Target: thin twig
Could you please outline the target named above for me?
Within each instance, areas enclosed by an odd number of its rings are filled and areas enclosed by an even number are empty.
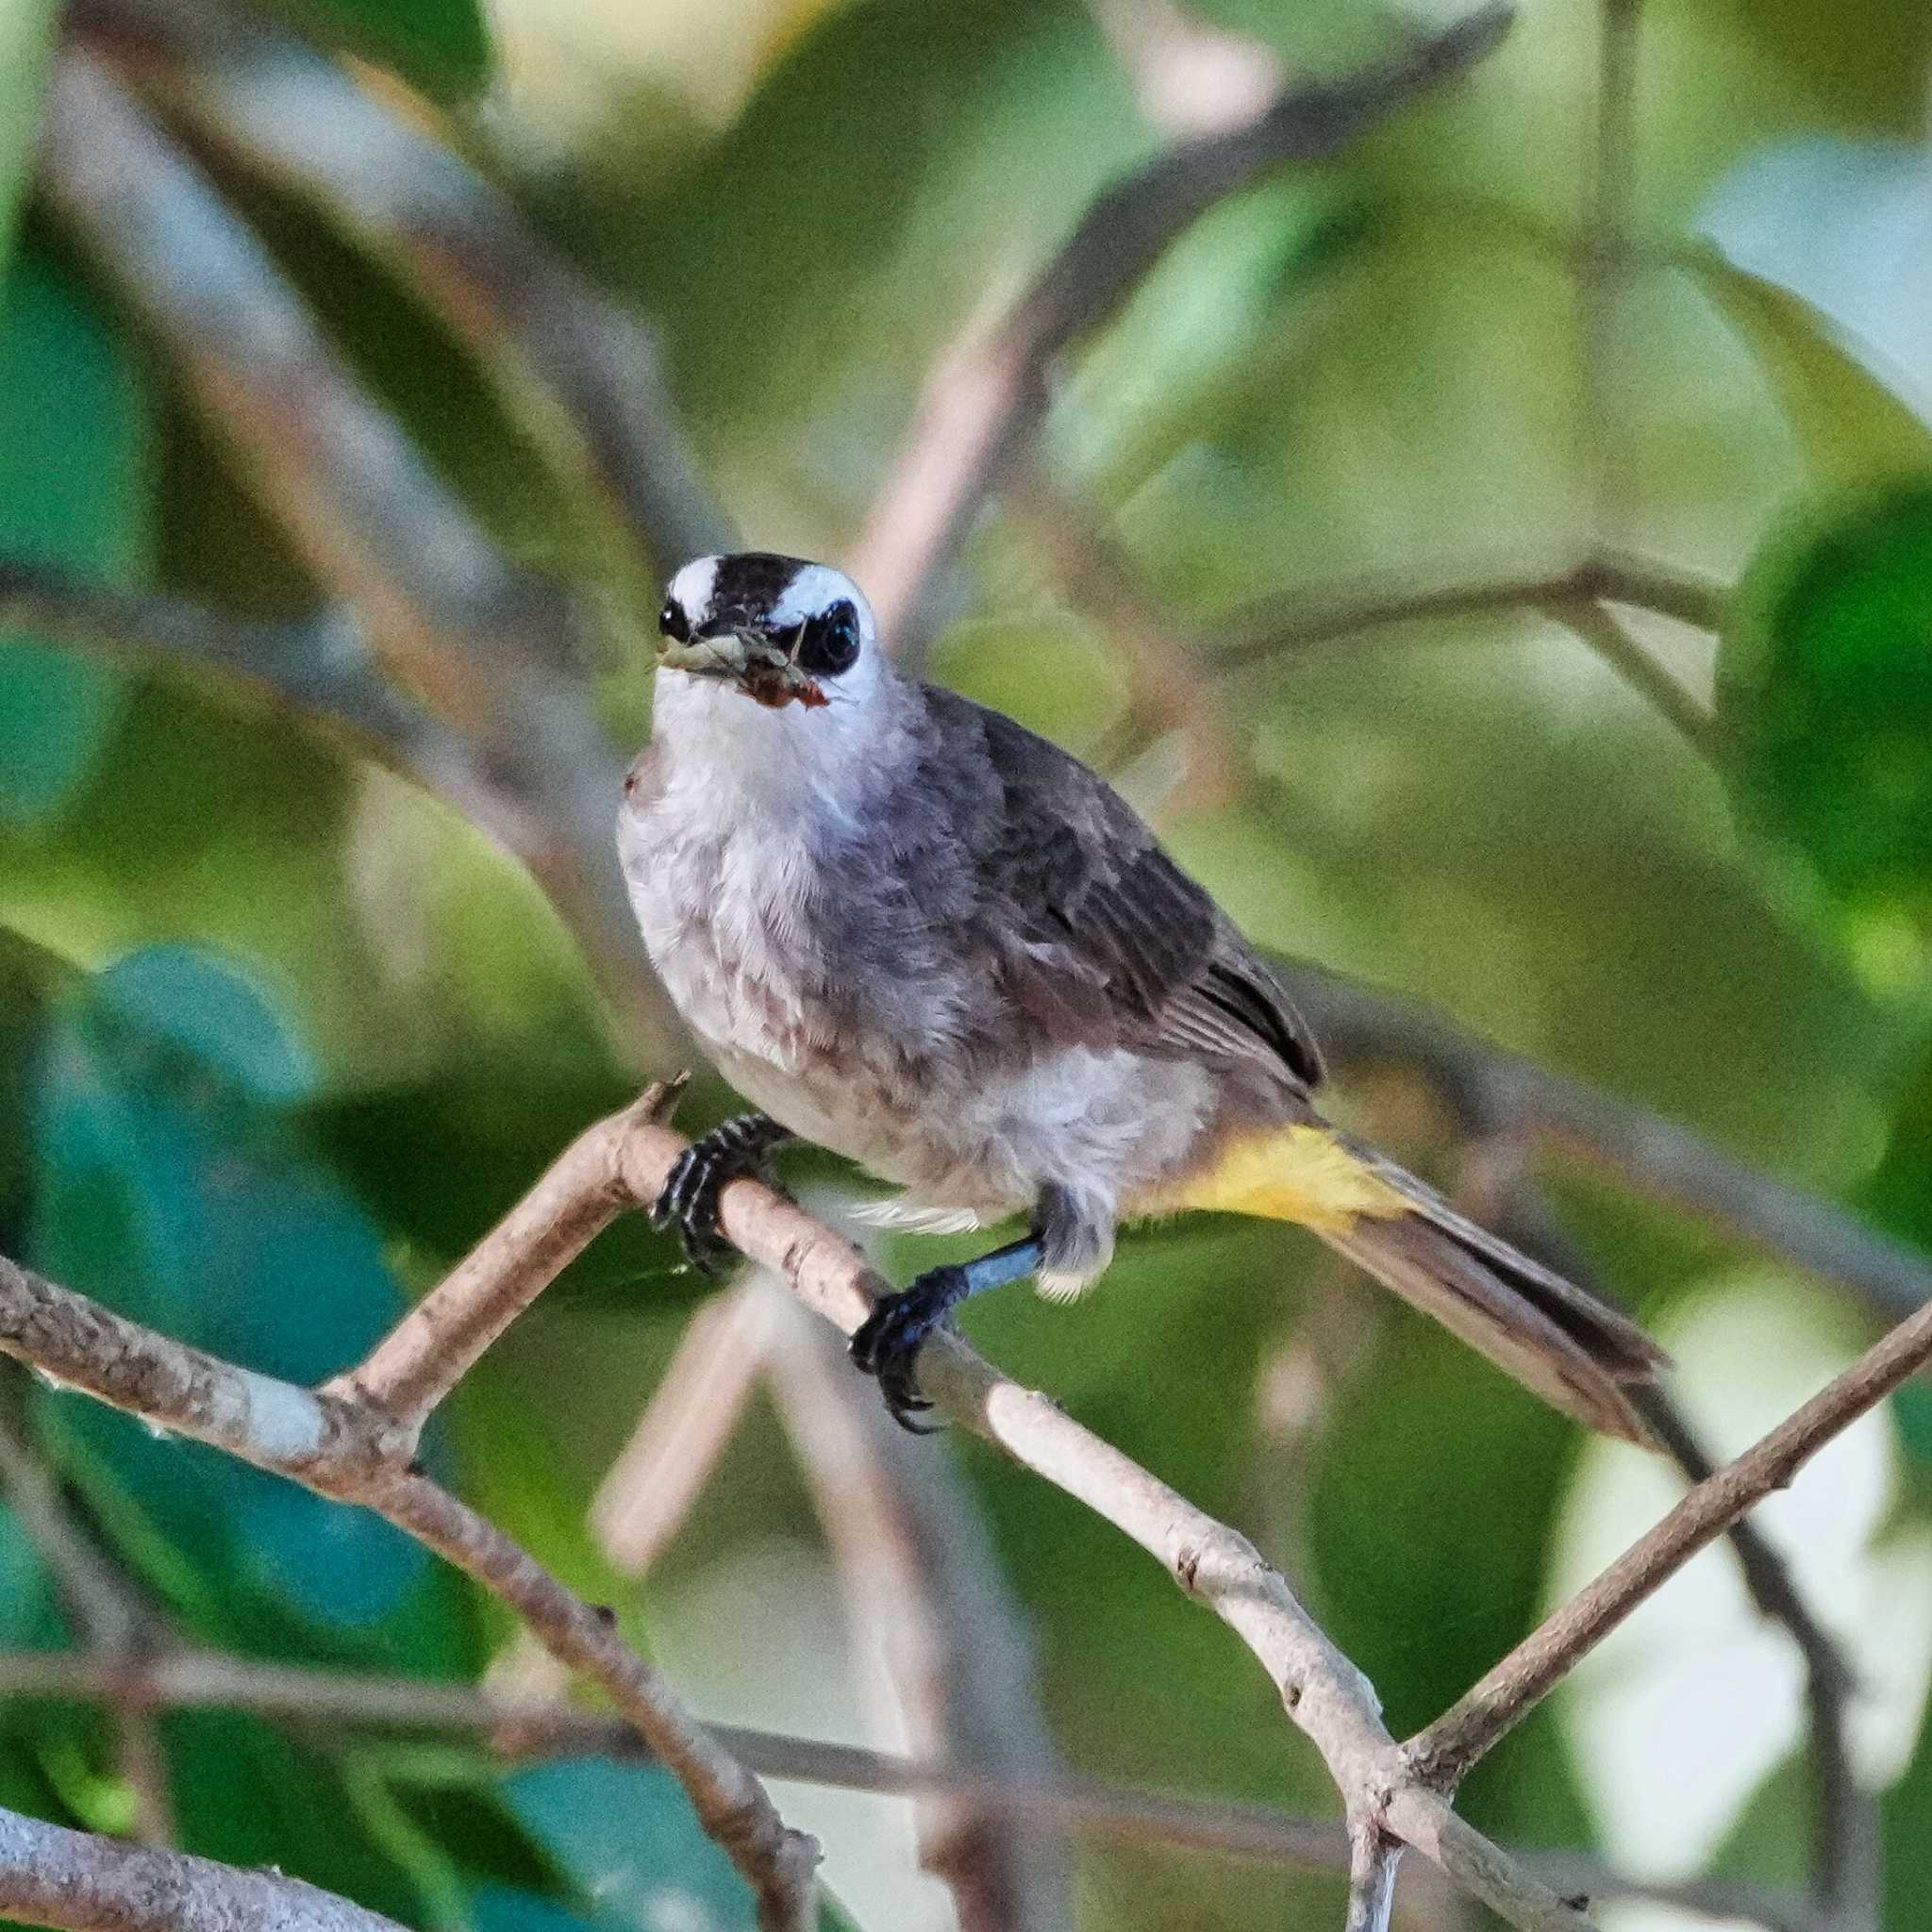
[[[1720,626],[1727,588],[1717,578],[1657,559],[1607,551],[1575,563],[1513,568],[1416,587],[1412,575],[1272,592],[1222,618],[1212,628],[1221,641],[1203,659],[1214,671],[1229,671],[1396,625],[1520,609],[1564,611],[1576,605],[1606,602],[1644,608],[1711,632]]]
[[[65,1652],[0,1653],[0,1697],[117,1697],[132,1693],[158,1707],[242,1709],[295,1723],[475,1735],[497,1755],[520,1761],[585,1755],[650,1761],[647,1746],[625,1721],[547,1698],[510,1695],[471,1685],[275,1664],[210,1651],[186,1650],[122,1658]],[[1060,1774],[1050,1777],[915,1760],[857,1745],[729,1725],[708,1726],[722,1745],[760,1775],[882,1794],[950,1797],[1013,1819],[1270,1864],[1346,1873],[1349,1839],[1342,1825],[1238,1799],[1192,1797]],[[1778,1932],[1824,1932],[1824,1920],[1802,1899],[1740,1880],[1711,1878],[1661,1886],[1613,1873],[1585,1855],[1522,1849],[1511,1854],[1562,1894],[1650,1899],[1719,1919],[1747,1919]]]
[[[813,1874],[820,1855],[813,1840],[785,1826],[759,1781],[686,1710],[665,1678],[621,1640],[609,1613],[576,1597],[503,1533],[426,1477],[410,1474],[386,1484],[364,1501],[383,1517],[459,1568],[508,1606],[556,1657],[597,1684],[682,1785],[701,1825],[730,1857],[755,1893],[760,1925],[770,1932],[808,1932],[816,1921]]]
[[[1609,607],[1600,602],[1575,599],[1544,607],[1544,614],[1572,630],[1631,687],[1700,756],[1715,761],[1721,744],[1712,710],[1666,670]]]
[[[1344,1932],[1390,1932],[1395,1895],[1395,1880],[1402,1849],[1401,1842],[1385,1836],[1379,1826],[1371,1823],[1351,1830],[1348,1901]]]
[[[138,25],[139,34],[111,36],[105,50],[158,86],[208,141],[323,208],[400,272],[472,351],[589,512],[609,525],[606,548],[614,562],[633,573],[654,564],[659,577],[691,556],[731,548],[729,526],[702,486],[649,330],[554,253],[503,192],[413,120],[394,113],[340,65],[266,22],[183,0],[88,0],[89,18]]]
[[[660,1118],[681,1091],[680,1082],[655,1084],[625,1112],[590,1128],[566,1149],[496,1226],[381,1340],[362,1363],[325,1384],[325,1393],[386,1418],[411,1443],[427,1417],[511,1322],[631,1200],[614,1159],[627,1126]]]
[[[156,1612],[134,1584],[102,1553],[74,1517],[49,1470],[8,1421],[0,1420],[0,1487],[19,1524],[46,1565],[90,1651],[108,1656],[137,1654],[159,1641],[163,1634]],[[137,1694],[111,1699],[117,1772],[132,1801],[132,1834],[143,1843],[165,1846],[175,1842],[175,1823],[165,1760],[151,1705]]]
[[[1811,1456],[1932,1359],[1932,1304],[1891,1329],[1851,1367],[1743,1454],[1691,1491],[1656,1526],[1526,1639],[1449,1709],[1402,1748],[1412,1774],[1438,1788],[1450,1789],[1500,1738],[1534,1707],[1603,1637],[1739,1517],[1790,1481]]]
[[[637,970],[634,923],[608,829],[624,774],[574,667],[576,642],[590,622],[585,606],[555,581],[512,565],[329,344],[304,302],[233,208],[100,59],[70,42],[56,61],[43,102],[41,188],[116,293],[160,337],[190,395],[275,509],[285,531],[331,593],[365,616],[372,649],[402,669],[549,837],[529,858],[534,871],[574,920],[618,1010],[628,1016],[641,1046],[660,1050],[681,1033],[654,980]]]
[[[1748,1517],[1740,1517],[1726,1531],[1747,1593],[1760,1615],[1785,1628],[1804,1662],[1814,1799],[1810,1890],[1845,1929],[1869,1924],[1882,1864],[1877,1798],[1861,1787],[1850,1760],[1849,1715],[1856,1682],[1839,1645],[1812,1614],[1782,1556]],[[1527,1140],[1509,1124],[1472,1120],[1466,1124],[1478,1138],[1464,1169],[1478,1180],[1479,1219],[1584,1288],[1594,1288],[1591,1261],[1565,1231],[1530,1168]],[[1653,1437],[1694,1485],[1708,1479],[1718,1467],[1661,1383],[1632,1390],[1631,1401]]]
[[[985,1524],[958,1469],[895,1427],[865,1382],[852,1374],[835,1332],[814,1319],[769,1275],[758,1275],[751,1289],[777,1308],[781,1337],[770,1352],[766,1374],[790,1442],[800,1460],[835,1559],[854,1628],[881,1664],[912,1756],[1036,1781],[1052,1775],[1056,1757],[1037,1704],[1033,1649],[1008,1592]],[[948,1887],[963,1932],[1046,1932],[1072,1923],[1071,1878],[1063,1854],[1023,1815],[952,1797],[921,1805],[918,1821],[921,1864]]]
[[[407,1932],[396,1922],[280,1873],[241,1869],[205,1858],[81,1832],[10,1811],[0,1810],[0,1911],[11,1921],[77,1932]]]
[[[1207,210],[1279,164],[1333,156],[1419,97],[1465,73],[1498,45],[1511,16],[1507,6],[1490,4],[1387,62],[1342,80],[1292,87],[1248,125],[1171,148],[1099,195],[990,340],[953,345],[935,364],[908,435],[852,555],[854,571],[908,662],[917,662],[924,646],[922,611],[926,588],[936,580],[1013,452],[1032,434],[1045,409],[1045,370],[1073,341],[1108,320],[1175,238]]]
[[[1139,580],[1131,562],[1091,509],[1056,488],[1036,462],[1017,458],[1005,490],[1008,513],[1035,541],[1063,599],[1102,625],[1120,649],[1129,676],[1137,741],[1110,746],[1094,755],[1103,770],[1141,748],[1148,732],[1174,732],[1182,741],[1184,767],[1172,805],[1177,809],[1205,811],[1230,802],[1238,768],[1209,682],[1201,675],[1205,643],[1183,620],[1158,607]]]
[[[611,1620],[575,1596],[492,1525],[412,1470],[415,1428],[397,1425],[364,1404],[261,1374],[171,1341],[0,1257],[0,1348],[66,1385],[335,1498],[369,1507],[456,1564],[507,1602],[557,1657],[598,1684],[683,1784],[702,1823],[733,1859],[759,1900],[760,1924],[771,1932],[801,1932],[809,1915],[815,1846],[783,1825],[757,1780],[697,1724],[666,1679],[622,1643]]]
[[[1786,1629],[1804,1661],[1811,1774],[1814,1794],[1810,1864],[1812,1895],[1841,1932],[1874,1925],[1883,1852],[1878,1799],[1862,1786],[1851,1762],[1849,1708],[1857,1684],[1837,1643],[1809,1612],[1782,1557],[1746,1518],[1732,1524],[1728,1534],[1749,1595],[1759,1613]],[[1715,1474],[1716,1467],[1680,1412],[1656,1388],[1633,1391],[1633,1400],[1647,1426],[1694,1483]]]

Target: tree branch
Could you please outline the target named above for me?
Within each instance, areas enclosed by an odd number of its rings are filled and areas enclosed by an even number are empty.
[[[411,1445],[427,1417],[509,1324],[625,1206],[636,1204],[618,1161],[629,1131],[662,1117],[683,1089],[681,1081],[655,1084],[630,1108],[593,1125],[570,1145],[508,1213],[436,1288],[419,1301],[359,1365],[324,1385],[325,1393],[388,1419]]]
[[[1719,580],[1662,560],[1606,550],[1573,563],[1514,569],[1416,588],[1410,575],[1330,587],[1307,587],[1268,593],[1225,615],[1214,628],[1223,641],[1202,659],[1214,671],[1236,670],[1376,630],[1414,623],[1534,608],[1568,618],[1573,607],[1601,602],[1641,608],[1707,631],[1719,629],[1728,589]]]
[[[1693,1491],[1662,1524],[1424,1732],[1398,1750],[1381,1723],[1373,1690],[1243,1537],[1209,1518],[1040,1395],[1000,1377],[958,1336],[941,1330],[923,1351],[920,1380],[941,1410],[1115,1524],[1242,1638],[1277,1687],[1290,1716],[1317,1747],[1342,1794],[1356,1845],[1370,1828],[1421,1850],[1514,1925],[1544,1932],[1584,1924],[1583,1914],[1452,1814],[1442,1793],[1642,1597],[1932,1354],[1932,1306],[1927,1306],[1756,1448]],[[776,1821],[754,1778],[696,1725],[652,1670],[620,1643],[605,1618],[566,1592],[524,1553],[420,1474],[397,1467],[414,1433],[330,1390],[313,1393],[188,1350],[7,1263],[0,1264],[0,1346],[107,1400],[380,1513],[448,1557],[514,1607],[556,1656],[592,1676],[685,1783],[700,1814],[759,1890],[767,1924],[791,1924],[809,1852]],[[742,1254],[779,1274],[801,1300],[850,1333],[883,1286],[847,1241],[756,1181],[734,1181],[721,1195],[722,1228]],[[564,1157],[604,1213],[619,1182],[631,1203],[653,1202],[687,1141],[649,1117],[650,1102],[599,1123]],[[488,1317],[438,1323],[466,1362],[528,1294],[507,1296],[498,1269],[458,1270]],[[538,1274],[558,1253],[548,1233],[527,1246]],[[578,1221],[549,1209],[527,1222],[537,1231]],[[1356,1861],[1373,1905],[1373,1860],[1362,1851]],[[536,1190],[558,1208],[556,1170]]]
[[[635,928],[608,826],[624,773],[571,666],[586,610],[557,582],[512,565],[331,348],[305,304],[229,204],[97,58],[70,42],[55,63],[44,103],[41,188],[118,295],[160,336],[192,398],[236,455],[329,591],[366,616],[375,649],[396,659],[547,836],[530,862],[575,924],[619,1010],[629,1014],[644,1043],[659,1045],[681,1035],[655,981],[637,971]]]
[[[1604,602],[1576,598],[1542,607],[1545,615],[1569,628],[1628,684],[1700,756],[1714,762],[1719,749],[1719,738],[1712,711],[1658,662],[1654,655],[1632,634],[1623,619]]]
[[[1809,1611],[1783,1557],[1747,1516],[1730,1524],[1727,1534],[1747,1593],[1760,1615],[1786,1629],[1805,1665],[1813,1805],[1811,1893],[1829,1915],[1848,1907],[1859,1912],[1875,1895],[1882,1858],[1876,1797],[1860,1788],[1850,1760],[1849,1707],[1855,1687],[1850,1668],[1835,1641]],[[1594,1286],[1591,1263],[1563,1228],[1531,1170],[1527,1140],[1510,1124],[1472,1121],[1471,1129],[1489,1138],[1473,1151],[1481,1220],[1585,1289]],[[1632,1389],[1631,1400],[1651,1434],[1694,1485],[1713,1476],[1717,1469],[1689,1422],[1660,1384]],[[1851,1912],[1839,1932],[1851,1932]]]
[[[527,808],[487,771],[463,736],[387,680],[352,607],[329,604],[298,620],[255,621],[162,593],[83,582],[41,565],[0,557],[0,628],[25,628],[43,641],[108,655],[146,668],[158,661],[247,683],[358,739],[378,758],[440,795],[511,851],[540,866],[546,844]]]
[[[0,1347],[62,1383],[335,1498],[367,1507],[451,1561],[508,1605],[554,1655],[596,1682],[682,1783],[701,1822],[736,1863],[758,1899],[760,1922],[771,1932],[800,1932],[809,1922],[815,1846],[783,1825],[758,1782],[695,1723],[666,1680],[621,1641],[609,1619],[575,1596],[498,1530],[412,1469],[415,1427],[394,1424],[360,1402],[308,1390],[228,1363],[154,1333],[0,1257]]]
[[[913,663],[923,648],[924,591],[941,571],[1013,452],[1033,433],[1045,408],[1045,370],[1074,339],[1108,321],[1173,241],[1206,210],[1280,164],[1327,158],[1344,148],[1420,96],[1465,73],[1498,44],[1511,18],[1507,6],[1490,4],[1379,66],[1342,80],[1292,87],[1246,125],[1174,146],[1100,194],[991,339],[951,348],[936,361],[906,439],[852,554],[851,565],[901,653]]]
[[[836,1333],[813,1318],[767,1274],[747,1283],[748,1291],[778,1304],[779,1334],[765,1371],[786,1434],[807,1477],[840,1574],[853,1628],[883,1667],[885,1687],[913,1757],[1037,1782],[1052,1778],[1055,1756],[1036,1701],[1033,1650],[1006,1588],[996,1552],[960,1471],[892,1424],[872,1388],[852,1373]],[[920,1863],[951,1891],[961,1932],[1054,1932],[1073,1922],[1066,1857],[1023,1814],[944,1796],[921,1805],[918,1820]]]
[[[1402,1843],[1385,1835],[1377,1824],[1368,1824],[1350,1831],[1349,1894],[1344,1932],[1390,1932],[1395,1895],[1395,1882]]]
[[[322,207],[423,295],[493,379],[500,393],[567,480],[586,511],[607,525],[608,553],[632,578],[656,568],[647,598],[655,609],[655,580],[691,556],[731,548],[729,525],[705,491],[648,328],[551,251],[511,200],[450,148],[385,106],[339,64],[262,21],[185,0],[89,0],[87,17],[136,28],[105,42],[123,66],[153,81],[215,146]]]
[[[185,1650],[123,1657],[59,1652],[0,1653],[0,1697],[116,1697],[130,1693],[156,1707],[242,1709],[295,1723],[480,1735],[497,1755],[520,1761],[586,1754],[653,1762],[636,1730],[623,1720],[556,1700],[507,1694],[486,1687],[275,1664],[210,1651]],[[707,1726],[724,1747],[762,1775],[884,1794],[951,1797],[1006,1817],[1141,1842],[1156,1842],[1252,1861],[1346,1874],[1351,1854],[1344,1826],[1243,1801],[1183,1795],[1059,1774],[1048,1777],[908,1758],[851,1744],[723,1724]],[[1634,1880],[1578,1854],[1522,1850],[1511,1854],[1561,1894],[1647,1899],[1720,1919],[1749,1919],[1776,1932],[1825,1932],[1825,1921],[1802,1899],[1740,1880],[1707,1877],[1667,1886]]]
[[[239,1869],[208,1859],[81,1832],[0,1809],[0,1909],[9,1920],[77,1932],[407,1932],[396,1922],[279,1873]]]
[[[1813,1454],[1932,1359],[1932,1304],[1889,1332],[1855,1364],[1743,1454],[1690,1491],[1656,1526],[1506,1657],[1446,1712],[1402,1747],[1411,1774],[1437,1788],[1452,1789],[1470,1767],[1564,1677],[1578,1659],[1692,1557],[1767,1495],[1787,1486]]]
[[[593,1677],[684,1784],[700,1816],[756,1890],[766,1926],[801,1925],[814,1847],[782,1826],[755,1779],[700,1729],[658,1674],[623,1645],[608,1624],[475,1514],[406,1465],[415,1431],[335,1391],[308,1391],[183,1347],[7,1262],[0,1262],[0,1347],[101,1399],[383,1515],[510,1603],[554,1655]],[[1401,1764],[1368,1686],[1243,1537],[1210,1519],[1044,1399],[1000,1377],[958,1336],[941,1333],[924,1351],[922,1379],[941,1408],[1117,1524],[1244,1639],[1276,1683],[1290,1715],[1324,1756],[1355,1820],[1386,1821],[1390,1794],[1405,1789]],[[849,1242],[760,1184],[738,1180],[722,1191],[722,1228],[742,1254],[779,1274],[799,1297],[850,1334],[884,1287]],[[1575,1932],[1588,1921],[1486,1840],[1455,1831],[1433,1814],[1442,1802],[1418,1788],[1410,1812],[1429,1841],[1510,1923],[1532,1932]],[[584,1172],[588,1192],[608,1203],[612,1160],[632,1203],[654,1202],[687,1141],[648,1119],[648,1102],[598,1124],[564,1158]],[[482,1315],[463,1310],[447,1283],[429,1299],[458,1357],[469,1360],[526,1297],[490,1266],[465,1273]],[[398,1386],[433,1390],[446,1383],[442,1372],[398,1378]],[[538,1273],[557,1252],[547,1235],[532,1242]]]

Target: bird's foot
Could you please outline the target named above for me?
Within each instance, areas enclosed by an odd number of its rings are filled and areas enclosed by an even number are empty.
[[[933,1427],[915,1419],[933,1406],[919,1391],[913,1375],[918,1354],[932,1331],[944,1324],[952,1307],[973,1291],[967,1269],[947,1265],[918,1275],[906,1291],[880,1298],[849,1342],[849,1354],[856,1366],[877,1380],[889,1413],[900,1426],[914,1434],[933,1433]]]
[[[768,1181],[767,1156],[788,1134],[767,1116],[752,1113],[728,1119],[692,1143],[676,1160],[649,1214],[650,1224],[659,1231],[675,1226],[689,1262],[702,1273],[712,1274],[736,1253],[719,1226],[721,1191],[731,1181],[750,1177]]]

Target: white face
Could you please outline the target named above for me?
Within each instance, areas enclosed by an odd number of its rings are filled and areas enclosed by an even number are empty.
[[[739,695],[774,710],[794,706],[811,711],[853,704],[878,684],[880,670],[874,614],[853,580],[829,566],[762,552],[694,558],[672,577],[660,619],[659,667],[686,677],[725,684]]]

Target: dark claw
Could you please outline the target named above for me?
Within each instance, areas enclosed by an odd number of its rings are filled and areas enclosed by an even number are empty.
[[[905,1291],[881,1298],[850,1341],[849,1354],[856,1366],[877,1380],[889,1413],[900,1426],[916,1435],[936,1432],[913,1419],[933,1407],[919,1391],[914,1376],[917,1355],[930,1333],[944,1323],[952,1307],[971,1290],[965,1270],[950,1265],[921,1274]]]
[[[749,1116],[725,1123],[702,1138],[679,1156],[649,1214],[650,1224],[659,1231],[675,1226],[688,1261],[702,1273],[711,1274],[736,1254],[719,1229],[719,1195],[727,1182],[746,1176],[765,1177],[765,1155],[783,1132],[760,1117]]]

